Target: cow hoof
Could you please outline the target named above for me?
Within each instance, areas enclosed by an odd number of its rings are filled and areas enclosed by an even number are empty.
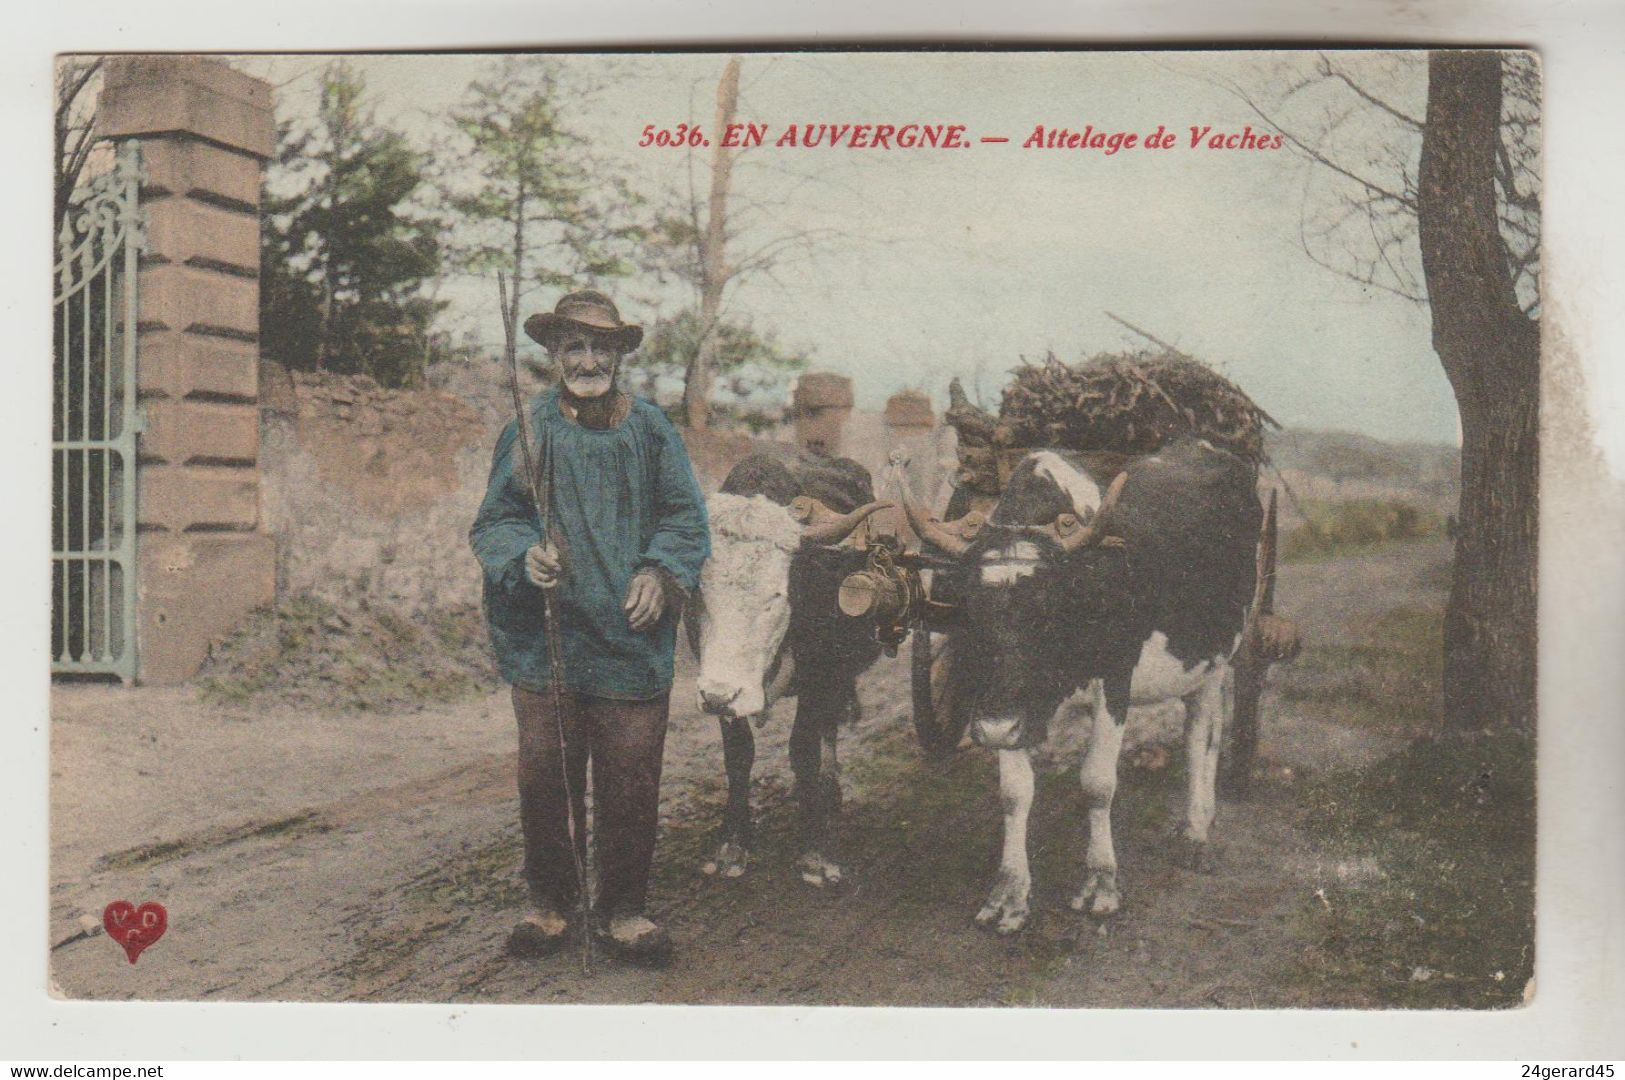
[[[1007,912],[1000,918],[994,927],[995,933],[1001,936],[1010,936],[1020,933],[1026,928],[1029,913],[1025,911]]]
[[[844,879],[844,872],[840,866],[824,858],[817,853],[807,853],[798,861],[797,868],[803,882],[815,888],[832,888],[840,886]]]
[[[718,848],[714,855],[703,863],[701,869],[706,876],[719,876],[732,879],[741,877],[748,868],[750,853],[743,845],[735,841],[724,841]]]
[[[993,905],[987,905],[980,910],[975,919],[977,925],[984,928],[991,929],[999,936],[1009,936],[1017,934],[1024,930],[1028,922],[1029,912],[1025,907],[1017,908],[1005,908]]]
[[[992,889],[986,902],[974,918],[978,926],[992,929],[1001,936],[1019,933],[1026,927],[1029,915],[1028,899],[1030,892],[1030,881],[1006,876],[1001,874]]]
[[[1086,913],[1095,919],[1105,919],[1115,914],[1120,908],[1121,898],[1116,883],[1115,872],[1103,871],[1089,874],[1084,886],[1070,901],[1071,909]]]
[[[1218,865],[1218,856],[1211,841],[1181,837],[1179,841],[1181,863],[1187,868],[1197,873],[1210,874],[1216,872]]]

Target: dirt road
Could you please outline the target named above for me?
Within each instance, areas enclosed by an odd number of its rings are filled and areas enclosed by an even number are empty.
[[[407,715],[318,718],[283,709],[237,714],[197,703],[194,691],[60,686],[53,692],[51,974],[60,994],[82,998],[1246,1007],[1359,1004],[1305,999],[1281,973],[1303,949],[1296,922],[1326,879],[1363,871],[1331,862],[1297,826],[1297,795],[1308,773],[1372,759],[1394,743],[1265,701],[1261,778],[1248,802],[1221,802],[1219,869],[1203,875],[1178,865],[1169,837],[1182,800],[1176,769],[1158,749],[1174,726],[1167,714],[1134,715],[1115,815],[1126,907],[1104,928],[1070,912],[1064,902],[1081,875],[1084,833],[1075,777],[1077,739],[1059,730],[1046,760],[1032,827],[1035,924],[1017,940],[997,940],[970,925],[997,859],[999,820],[992,758],[970,751],[939,767],[923,764],[908,727],[906,657],[879,663],[861,683],[865,717],[841,742],[847,799],[840,826],[851,883],[835,894],[809,890],[791,870],[787,708],[758,735],[759,853],[751,873],[736,882],[707,879],[697,871],[720,813],[722,786],[717,729],[688,704],[692,673],[681,669],[670,737],[654,905],[671,927],[680,959],[665,973],[634,971],[602,961],[589,979],[570,956],[520,963],[501,954],[521,902],[510,711],[504,696]],[[1361,620],[1401,604],[1431,601],[1442,586],[1443,545],[1428,543],[1283,568],[1279,605],[1315,642],[1339,641]],[[114,898],[165,903],[168,934],[132,967],[114,944],[80,925]]]

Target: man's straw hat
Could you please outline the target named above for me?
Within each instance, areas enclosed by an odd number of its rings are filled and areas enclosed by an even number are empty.
[[[607,339],[618,352],[628,352],[636,348],[643,338],[643,328],[622,322],[615,304],[605,295],[593,290],[582,290],[564,295],[557,303],[553,312],[532,314],[524,323],[524,329],[528,336],[544,346],[550,346],[559,334],[568,330],[584,330],[600,338]]]

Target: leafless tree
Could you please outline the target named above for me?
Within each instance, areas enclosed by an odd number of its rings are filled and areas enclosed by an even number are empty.
[[[1428,105],[1418,171],[1418,232],[1432,319],[1433,344],[1457,397],[1463,432],[1461,502],[1455,566],[1445,622],[1445,715],[1452,728],[1477,729],[1500,723],[1532,727],[1535,715],[1537,622],[1539,431],[1539,323],[1518,288],[1519,274],[1533,271],[1538,244],[1519,251],[1507,238],[1524,236],[1519,227],[1538,219],[1538,204],[1508,208],[1517,193],[1500,182],[1507,165],[1503,87],[1520,88],[1497,53],[1482,51],[1438,51],[1430,55]]]
[[[1423,141],[1429,72],[1426,53],[1319,54],[1276,61],[1252,83],[1271,88],[1264,91],[1234,79],[1222,83],[1267,126],[1282,133],[1290,150],[1316,167],[1305,173],[1300,238],[1304,253],[1318,265],[1364,285],[1425,305],[1428,301],[1417,235],[1420,149]],[[1539,68],[1533,53],[1503,53],[1503,94],[1493,173],[1499,224],[1520,305],[1526,314],[1538,314],[1538,278],[1540,249]]]
[[[685,422],[691,429],[702,430],[708,426],[712,379],[715,367],[722,296],[728,277],[725,246],[727,201],[735,152],[724,135],[734,122],[738,107],[740,64],[739,57],[731,57],[726,64],[718,85],[716,116],[712,139],[713,150],[705,229],[699,236],[699,285],[702,337],[685,377],[683,404]]]
[[[56,70],[54,119],[55,150],[54,203],[53,228],[59,231],[72,206],[74,194],[99,139],[96,133],[96,91],[103,65],[102,57],[70,56],[59,60]]]
[[[696,430],[708,427],[718,348],[731,295],[743,281],[756,278],[777,282],[776,272],[787,264],[807,258],[844,235],[837,229],[820,227],[796,228],[784,225],[784,206],[818,184],[832,182],[828,176],[814,171],[798,172],[754,154],[751,146],[724,147],[724,134],[742,111],[741,60],[729,58],[717,85],[714,125],[705,133],[711,144],[706,164],[691,147],[683,188],[669,194],[667,211],[659,216],[650,237],[650,268],[662,278],[673,278],[691,287],[701,330],[698,347],[687,365],[683,397],[684,424]],[[780,173],[771,201],[751,192],[752,184],[735,182],[759,169]],[[770,59],[759,66],[758,75],[775,63]]]
[[[1283,88],[1267,94],[1233,82],[1227,86],[1308,162],[1301,236],[1306,254],[1318,264],[1368,287],[1387,291],[1430,307],[1433,346],[1454,390],[1462,426],[1462,483],[1455,566],[1445,618],[1445,720],[1458,731],[1533,723],[1535,705],[1539,362],[1539,63],[1531,53],[1449,50],[1430,53],[1319,55],[1308,67],[1261,85]]]

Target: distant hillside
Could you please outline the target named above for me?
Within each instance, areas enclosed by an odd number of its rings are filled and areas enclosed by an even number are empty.
[[[1266,440],[1269,456],[1299,499],[1337,500],[1374,498],[1403,500],[1440,513],[1453,513],[1458,499],[1460,456],[1458,448],[1434,444],[1391,443],[1354,433],[1289,430],[1271,433]]]

